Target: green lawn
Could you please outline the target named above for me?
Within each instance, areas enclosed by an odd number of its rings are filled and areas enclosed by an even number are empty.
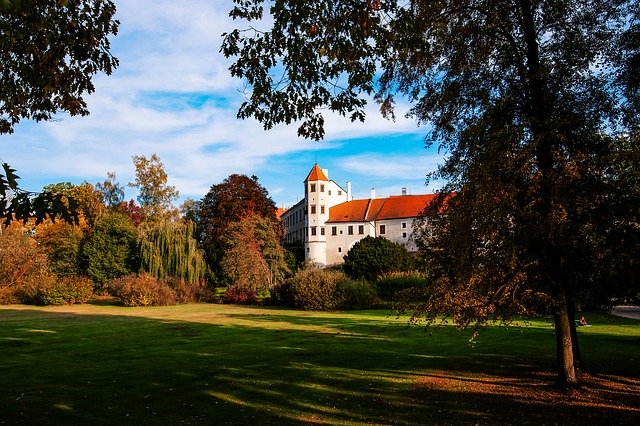
[[[317,423],[340,424],[574,424],[640,424],[640,321],[588,314],[592,327],[579,327],[583,356],[591,373],[583,376],[583,389],[567,392],[552,388],[555,349],[553,329],[549,322],[534,321],[523,327],[488,327],[472,346],[467,335],[447,326],[429,330],[407,324],[407,318],[399,318],[382,311],[322,313],[266,308],[199,304],[153,308],[129,308],[89,304],[67,307],[0,306],[0,424],[261,424]]]

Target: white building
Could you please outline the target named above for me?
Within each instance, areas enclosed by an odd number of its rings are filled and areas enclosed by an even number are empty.
[[[351,196],[351,185],[347,182],[347,191],[328,178],[328,172],[315,164],[305,180],[305,197],[295,205],[282,213],[281,219],[285,229],[285,241],[294,244],[301,244],[304,248],[306,261],[323,264],[343,263],[343,257],[355,243],[368,235],[373,237],[380,236],[405,246],[408,251],[415,251],[417,247],[409,240],[413,230],[413,219],[435,198],[436,194],[420,195],[406,195],[394,196],[383,198],[376,198],[373,190],[369,199],[353,200]]]

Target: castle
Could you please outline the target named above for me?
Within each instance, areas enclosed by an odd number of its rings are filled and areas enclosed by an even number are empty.
[[[381,236],[406,247],[411,252],[418,250],[410,238],[413,230],[413,220],[436,196],[435,194],[421,195],[406,195],[406,190],[402,190],[402,195],[376,199],[374,189],[369,199],[353,199],[351,193],[351,184],[347,181],[346,190],[328,178],[328,171],[319,167],[316,162],[304,182],[305,188],[305,197],[292,207],[281,213],[281,218],[285,231],[285,242],[304,246],[305,261],[328,265],[342,263],[345,255],[356,242],[367,236]]]

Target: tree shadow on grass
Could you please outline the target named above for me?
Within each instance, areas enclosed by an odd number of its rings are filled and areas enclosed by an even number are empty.
[[[416,328],[369,319],[356,321],[308,316],[298,317],[290,312],[258,318],[255,313],[228,323],[200,323],[174,318],[153,319],[136,316],[75,314],[57,311],[0,309],[0,424],[67,424],[92,423],[109,424],[246,423],[269,424],[324,423],[337,424],[400,424],[597,423],[632,424],[640,421],[637,398],[640,382],[627,376],[614,381],[605,376],[589,376],[583,389],[568,394],[551,388],[549,370],[554,364],[545,356],[532,352],[523,357],[514,355],[520,334],[509,334],[496,345],[489,342],[470,347],[458,334],[445,334],[431,340]],[[543,339],[540,334],[528,338]],[[203,306],[203,310],[219,308]]]

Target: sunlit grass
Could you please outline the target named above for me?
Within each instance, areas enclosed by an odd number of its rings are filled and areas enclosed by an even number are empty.
[[[45,307],[9,306],[0,308],[0,424],[105,424],[252,423],[267,424],[327,423],[331,424],[520,423],[526,418],[535,423],[573,423],[586,417],[593,421],[624,422],[638,418],[637,394],[640,390],[638,354],[640,325],[638,321],[594,315],[587,316],[592,326],[579,328],[585,362],[593,375],[587,377],[582,395],[568,397],[552,389],[555,344],[552,324],[546,319],[523,322],[511,327],[495,326],[484,328],[473,344],[469,343],[469,332],[461,332],[450,326],[428,328],[407,325],[407,317],[398,318],[385,311],[340,312],[302,312],[285,309],[196,304],[167,307],[131,308],[92,304],[68,307]]]

